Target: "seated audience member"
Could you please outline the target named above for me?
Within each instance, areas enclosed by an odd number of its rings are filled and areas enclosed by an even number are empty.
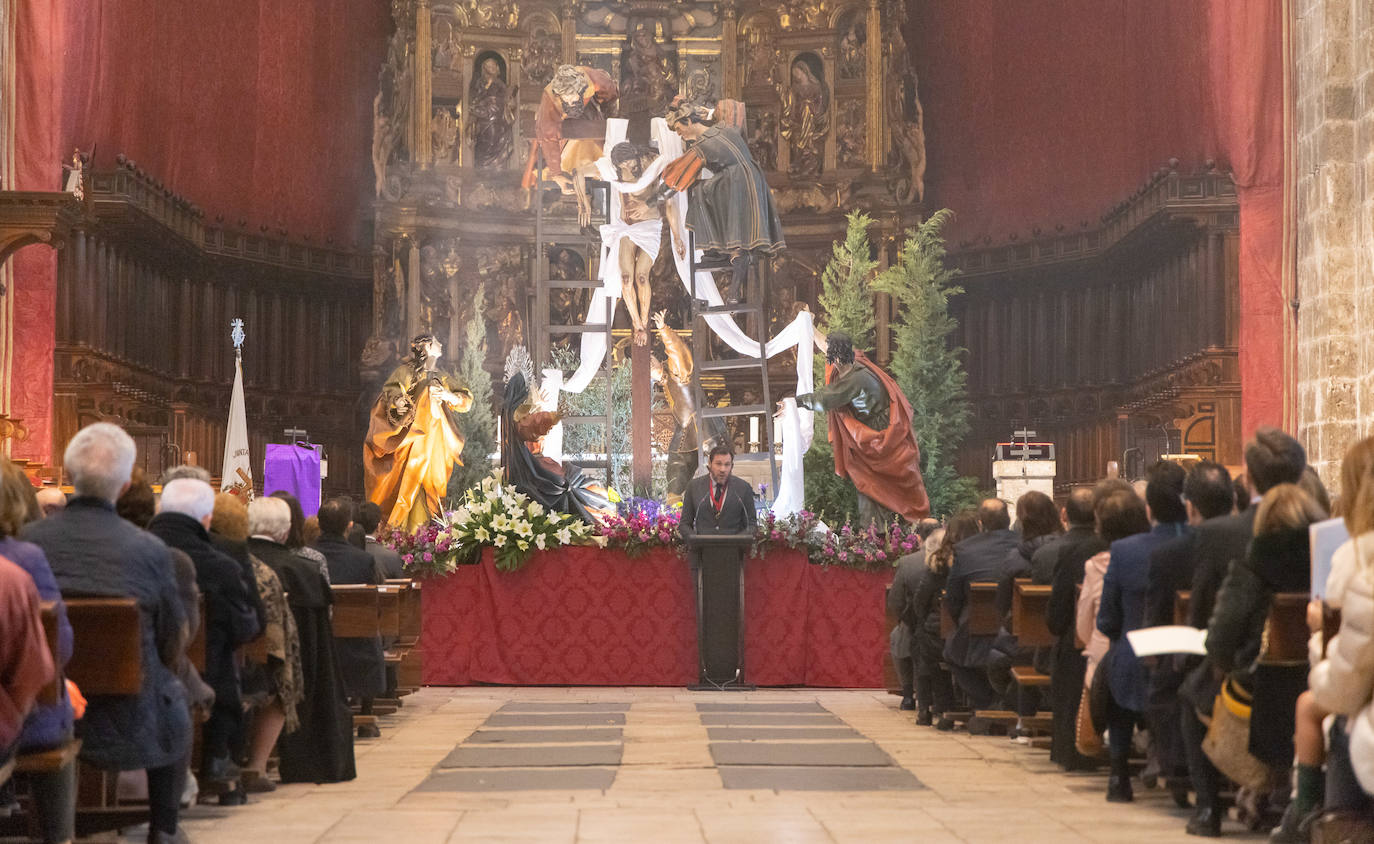
[[[1105,578],[1111,559],[1110,545],[1118,541],[1150,530],[1150,523],[1144,503],[1130,486],[1115,488],[1095,501],[1095,518],[1098,537],[1107,548],[1099,552],[1085,562],[1084,575],[1076,606],[1075,629],[1078,640],[1084,643],[1082,654],[1085,660],[1084,683],[1086,688],[1092,689],[1099,664],[1106,655],[1110,645],[1109,637],[1097,625]]]
[[[277,498],[287,503],[289,509],[291,522],[285,545],[295,553],[318,567],[328,583],[330,578],[324,555],[311,546],[318,535],[317,522],[314,517],[307,519],[297,498],[289,492],[279,490],[272,493],[271,497]],[[317,525],[312,530],[310,525]]]
[[[90,698],[82,724],[82,760],[100,768],[147,771],[150,824],[149,841],[182,841],[177,824],[192,731],[185,690],[171,669],[183,655],[187,637],[185,613],[180,602],[168,548],[162,542],[117,516],[113,504],[129,480],[135,455],[135,443],[122,429],[110,423],[96,423],[78,431],[65,450],[64,467],[76,491],[64,511],[26,526],[21,536],[44,550],[65,598],[84,595],[129,597],[137,602],[142,618],[142,687],[138,695]]]
[[[1213,613],[1217,592],[1230,567],[1247,556],[1257,511],[1252,500],[1281,483],[1299,483],[1306,467],[1306,452],[1296,440],[1274,427],[1260,427],[1245,449],[1245,492],[1237,494],[1237,513],[1204,521],[1196,527],[1195,566],[1189,605],[1189,625],[1206,630]],[[1183,743],[1196,800],[1196,809],[1186,828],[1189,834],[1210,837],[1219,836],[1223,812],[1220,803],[1221,776],[1201,748],[1223,674],[1205,657],[1189,672],[1179,689]]]
[[[212,546],[208,533],[216,495],[208,483],[189,477],[177,477],[163,487],[159,511],[147,529],[171,547],[185,552],[195,565],[197,585],[205,599],[205,679],[215,691],[215,702],[203,730],[201,780],[222,785],[229,793],[237,790],[239,771],[232,758],[231,747],[243,729],[243,714],[236,648],[254,639],[260,631],[258,616],[243,583],[238,563]]]
[[[1075,617],[1077,590],[1083,580],[1086,561],[1107,547],[1096,534],[1094,510],[1096,494],[1092,488],[1078,488],[1070,493],[1063,508],[1063,518],[1068,530],[1059,540],[1036,553],[1035,561],[1050,551],[1054,559],[1046,567],[1051,571],[1051,594],[1046,611],[1046,627],[1056,638],[1051,674],[1051,691],[1053,722],[1051,761],[1068,770],[1088,770],[1096,767],[1096,763],[1076,749],[1077,713],[1082,697],[1086,662],[1076,642]]]
[[[1164,543],[1187,532],[1186,511],[1182,496],[1186,472],[1178,464],[1161,460],[1148,470],[1146,490],[1146,512],[1153,529],[1111,542],[1109,553],[1109,564],[1104,574],[1099,610],[1096,623],[1099,631],[1109,638],[1111,652],[1107,664],[1109,741],[1111,764],[1107,800],[1115,802],[1130,802],[1133,798],[1128,761],[1134,727],[1141,723],[1146,707],[1149,685],[1146,669],[1124,635],[1144,626],[1146,595],[1149,587],[1150,553]]]
[[[364,502],[359,508],[358,521],[364,532],[366,549],[376,560],[384,579],[399,579],[407,577],[399,553],[378,541],[376,536],[381,520],[381,512],[378,505],[369,500]]]
[[[53,677],[54,668],[41,621],[40,599],[32,578],[21,568],[7,559],[0,557],[0,664],[5,668],[0,673],[0,761],[7,761],[13,756],[25,722],[41,690]]]
[[[987,679],[987,669],[995,635],[972,635],[969,631],[968,603],[970,596],[970,584],[974,582],[998,582],[1005,559],[1015,550],[1020,539],[1010,528],[1010,518],[1005,502],[991,497],[982,502],[978,510],[980,533],[957,544],[954,549],[954,557],[947,584],[949,607],[957,626],[945,645],[944,656],[954,680],[964,692],[974,709],[988,709],[997,702],[997,694]],[[970,730],[979,730],[981,724],[970,724]]]
[[[1207,654],[1216,668],[1230,675],[1252,698],[1249,753],[1275,770],[1276,777],[1288,769],[1293,757],[1294,712],[1298,696],[1306,689],[1307,667],[1265,663],[1264,643],[1266,622],[1275,593],[1309,591],[1311,579],[1309,525],[1328,516],[1318,503],[1296,484],[1280,484],[1266,492],[1256,510],[1255,533],[1247,556],[1232,566],[1219,590],[1206,641]]]
[[[1339,633],[1325,643],[1323,602],[1313,600],[1308,609],[1308,622],[1311,629],[1309,689],[1298,698],[1294,739],[1296,755],[1295,796],[1270,840],[1277,842],[1307,842],[1311,822],[1325,810],[1374,817],[1374,710],[1371,694],[1374,680],[1374,438],[1366,438],[1351,448],[1341,466],[1341,483],[1344,518],[1350,538],[1334,554],[1325,591],[1325,606],[1342,611]],[[1330,733],[1330,753],[1326,750],[1322,728],[1326,716],[1336,714]],[[1321,769],[1324,760],[1328,768],[1324,778]]]
[[[898,559],[893,582],[886,595],[886,608],[888,615],[898,621],[891,634],[891,653],[902,689],[902,697],[899,708],[903,710],[916,710],[914,692],[916,670],[914,646],[914,625],[911,621],[911,605],[920,582],[928,571],[925,564],[927,552],[926,541],[933,530],[939,526],[938,520],[924,519],[916,525],[921,544],[916,551]],[[917,725],[929,725],[931,713],[928,708],[917,715]]]
[[[927,543],[926,566],[929,572],[920,582],[912,603],[911,613],[916,635],[918,707],[928,706],[939,731],[953,730],[954,722],[944,715],[954,708],[953,680],[943,662],[942,605],[955,545],[978,533],[977,513],[970,510],[954,515],[947,527],[933,533]]]
[[[291,509],[286,501],[274,496],[254,500],[249,506],[249,552],[273,570],[285,591],[299,637],[302,699],[297,708],[299,729],[281,736],[278,742],[280,779],[283,783],[300,782],[326,783],[352,780],[355,776],[352,719],[339,673],[329,615],[332,596],[328,582],[317,564],[289,549],[285,543],[292,526]]]
[[[1196,529],[1162,544],[1150,553],[1150,574],[1146,602],[1146,626],[1173,625],[1177,592],[1189,590],[1194,577],[1199,526],[1210,520],[1230,515],[1234,508],[1234,494],[1229,473],[1224,466],[1206,460],[1195,463],[1189,470],[1183,486],[1189,524]],[[1186,807],[1189,788],[1187,755],[1184,746],[1181,722],[1182,712],[1179,691],[1181,683],[1200,658],[1184,655],[1158,657],[1151,672],[1147,716],[1159,769],[1179,806]]]
[[[349,498],[335,497],[321,506],[318,517],[322,533],[313,547],[325,556],[332,585],[380,583],[373,556],[357,548],[345,538],[352,523],[353,505]],[[349,697],[358,700],[363,714],[371,714],[373,698],[383,695],[386,683],[384,654],[378,636],[358,638],[341,638],[336,640],[336,649],[345,689]],[[359,729],[359,737],[377,737],[376,726],[366,726]]]
[[[73,647],[73,634],[56,580],[40,547],[16,538],[24,525],[41,517],[39,505],[32,486],[24,472],[7,458],[0,457],[0,555],[22,568],[35,583],[40,600],[55,603],[58,638],[56,669],[60,672],[71,658]],[[28,774],[44,842],[48,843],[70,841],[74,836],[75,764],[70,762],[57,771]],[[58,748],[73,737],[73,708],[65,684],[59,682],[57,703],[36,705],[25,720],[16,750],[20,753],[34,753]]]
[[[1021,495],[1016,504],[1017,521],[1021,532],[1020,543],[1007,555],[998,579],[997,608],[1002,627],[989,658],[988,680],[1008,710],[1012,709],[1023,715],[1033,715],[1039,708],[1039,695],[1035,689],[1023,690],[1020,695],[1011,673],[1012,665],[1029,663],[1034,655],[1033,651],[1020,648],[1011,632],[1011,617],[1016,579],[1032,578],[1033,558],[1037,552],[1051,545],[1061,535],[1062,527],[1058,510],[1049,496],[1036,490]]]
[[[270,567],[248,552],[249,525],[247,507],[240,498],[230,493],[216,494],[210,534],[219,547],[239,549],[252,567],[265,616],[264,636],[267,665],[246,664],[243,673],[244,696],[254,704],[253,722],[248,739],[247,763],[242,772],[243,787],[249,793],[274,792],[275,786],[266,775],[267,761],[281,734],[294,732],[299,726],[297,707],[302,701],[300,643],[293,616],[280,580]]]
[[[37,491],[36,498],[41,511],[40,517],[47,517],[64,508],[67,502],[67,496],[57,487],[45,487]]]

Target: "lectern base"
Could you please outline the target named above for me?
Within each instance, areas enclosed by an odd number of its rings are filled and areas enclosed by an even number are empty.
[[[698,641],[700,672],[698,682],[690,689],[719,691],[754,688],[744,680],[744,667],[741,653],[743,612],[743,558],[752,537],[715,536],[708,539],[697,539],[693,548],[693,559],[697,583],[698,615]]]

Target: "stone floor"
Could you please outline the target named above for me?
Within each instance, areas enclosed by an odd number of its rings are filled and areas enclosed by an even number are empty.
[[[357,780],[328,786],[290,785],[236,809],[201,806],[188,811],[183,825],[195,843],[403,842],[490,841],[740,842],[1017,841],[1183,842],[1185,816],[1162,791],[1138,792],[1134,805],[1106,804],[1102,775],[1064,775],[1048,763],[1047,752],[999,738],[949,734],[914,726],[911,714],[897,711],[895,696],[869,691],[775,690],[740,693],[693,693],[681,689],[573,688],[429,688],[407,698],[401,712],[383,719],[383,738],[357,742]],[[821,766],[807,745],[832,747],[845,766]],[[1229,823],[1227,837],[1260,840]],[[798,732],[820,730],[813,739]]]

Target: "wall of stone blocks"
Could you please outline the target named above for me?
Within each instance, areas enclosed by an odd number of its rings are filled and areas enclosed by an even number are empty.
[[[1333,491],[1337,493],[1340,460],[1351,444],[1374,433],[1374,4],[1367,0],[1294,0],[1294,49],[1296,65],[1298,276],[1298,372],[1299,436],[1309,451],[1309,459]]]

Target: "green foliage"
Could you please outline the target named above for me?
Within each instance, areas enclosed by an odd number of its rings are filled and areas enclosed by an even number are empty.
[[[872,350],[876,323],[870,281],[878,264],[873,256],[866,229],[874,223],[873,218],[854,210],[847,216],[847,229],[844,242],[833,244],[833,254],[822,275],[822,290],[817,299],[824,315],[821,321],[825,332],[841,331],[850,335],[855,348],[867,351]]]
[[[964,362],[965,349],[952,346],[949,338],[957,325],[949,313],[949,300],[963,291],[954,281],[957,273],[944,263],[946,251],[941,231],[954,214],[945,208],[908,233],[894,264],[874,279],[872,289],[889,294],[898,308],[893,328],[894,351],[890,371],[913,406],[913,427],[921,452],[924,478],[934,516],[945,517],[977,501],[978,491],[975,479],[957,476],[953,463],[958,449],[970,428],[971,408],[967,396]]]
[[[825,414],[817,414],[817,422],[813,444],[803,457],[804,479],[804,502],[807,509],[815,513],[830,526],[837,529],[844,523],[857,521],[858,515],[857,490],[851,481],[835,474],[832,448],[826,437]]]
[[[449,480],[448,491],[450,497],[459,497],[491,474],[494,464],[492,456],[496,449],[496,424],[493,408],[492,380],[485,367],[486,353],[485,343],[486,329],[483,289],[478,284],[470,318],[465,328],[465,343],[457,368],[458,379],[471,391],[473,401],[472,410],[459,416],[461,432],[466,439],[462,454],[463,465],[456,467]]]

